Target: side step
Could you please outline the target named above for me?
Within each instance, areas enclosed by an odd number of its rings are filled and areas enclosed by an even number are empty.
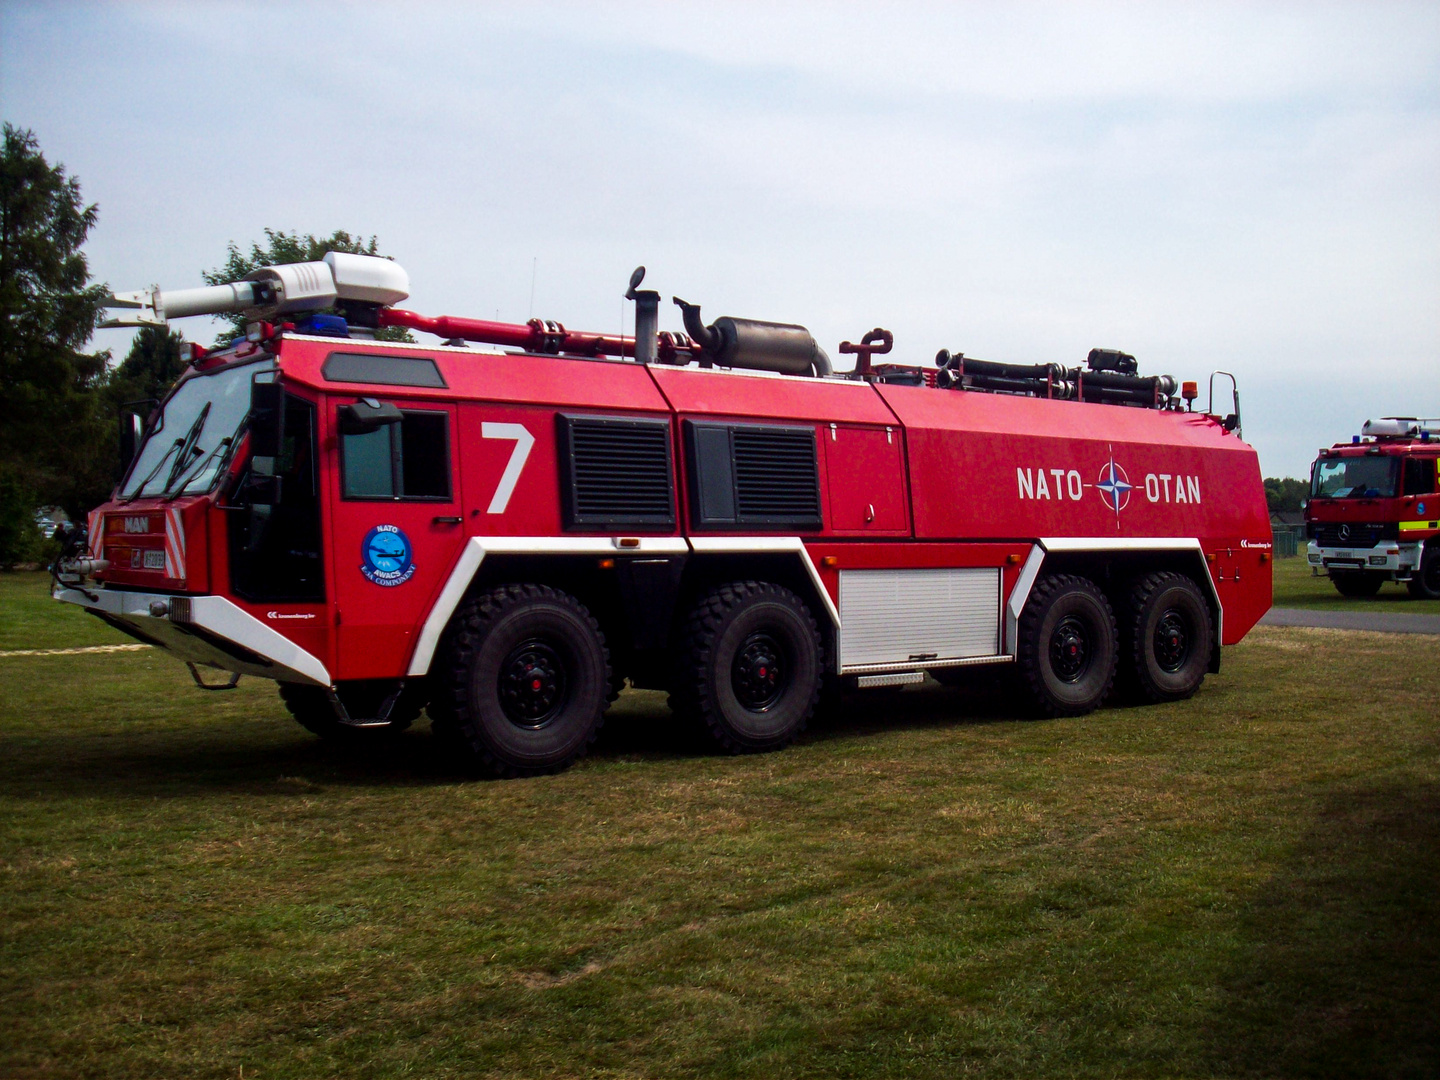
[[[924,671],[911,671],[857,676],[855,685],[860,689],[911,685],[923,682],[926,676]]]

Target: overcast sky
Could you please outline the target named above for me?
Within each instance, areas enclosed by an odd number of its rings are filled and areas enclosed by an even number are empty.
[[[629,270],[646,263],[648,285],[723,314],[806,323],[828,351],[878,325],[893,330],[900,361],[930,363],[939,347],[994,361],[1082,363],[1091,346],[1121,348],[1138,356],[1142,371],[1202,382],[1218,367],[1239,376],[1246,438],[1258,448],[1265,475],[1304,475],[1317,447],[1351,436],[1367,416],[1440,413],[1440,4],[896,4],[272,5],[94,6],[0,2],[0,111],[75,175],[101,212],[87,248],[93,275],[118,289],[189,286],[267,228],[372,234],[411,274],[415,311],[522,321],[537,314],[579,329],[619,330]],[[207,319],[180,324],[202,343],[216,331]],[[96,341],[123,354],[126,334],[102,330]],[[666,303],[661,327],[679,329],[678,311]]]

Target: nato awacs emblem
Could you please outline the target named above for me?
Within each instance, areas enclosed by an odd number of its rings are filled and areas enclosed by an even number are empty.
[[[362,564],[360,568],[365,578],[375,584],[385,587],[393,587],[406,583],[415,573],[411,544],[404,532],[394,525],[383,524],[375,527],[368,532],[362,542]]]

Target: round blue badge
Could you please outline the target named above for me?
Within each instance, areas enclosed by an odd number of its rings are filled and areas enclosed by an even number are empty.
[[[412,557],[412,546],[406,535],[395,525],[377,525],[367,533],[362,543],[362,564],[360,568],[365,578],[375,584],[386,587],[398,586],[409,580],[413,575],[415,568]]]

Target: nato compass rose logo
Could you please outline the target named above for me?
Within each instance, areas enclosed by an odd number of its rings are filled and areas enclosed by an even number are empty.
[[[1096,486],[1105,504],[1114,511],[1118,522],[1119,514],[1128,503],[1133,486],[1129,482],[1124,469],[1114,462],[1113,455],[1102,469]]]
[[[409,580],[415,572],[411,544],[406,535],[395,525],[377,525],[368,532],[362,542],[362,564],[360,568],[365,578],[374,584],[386,587],[398,586]]]

